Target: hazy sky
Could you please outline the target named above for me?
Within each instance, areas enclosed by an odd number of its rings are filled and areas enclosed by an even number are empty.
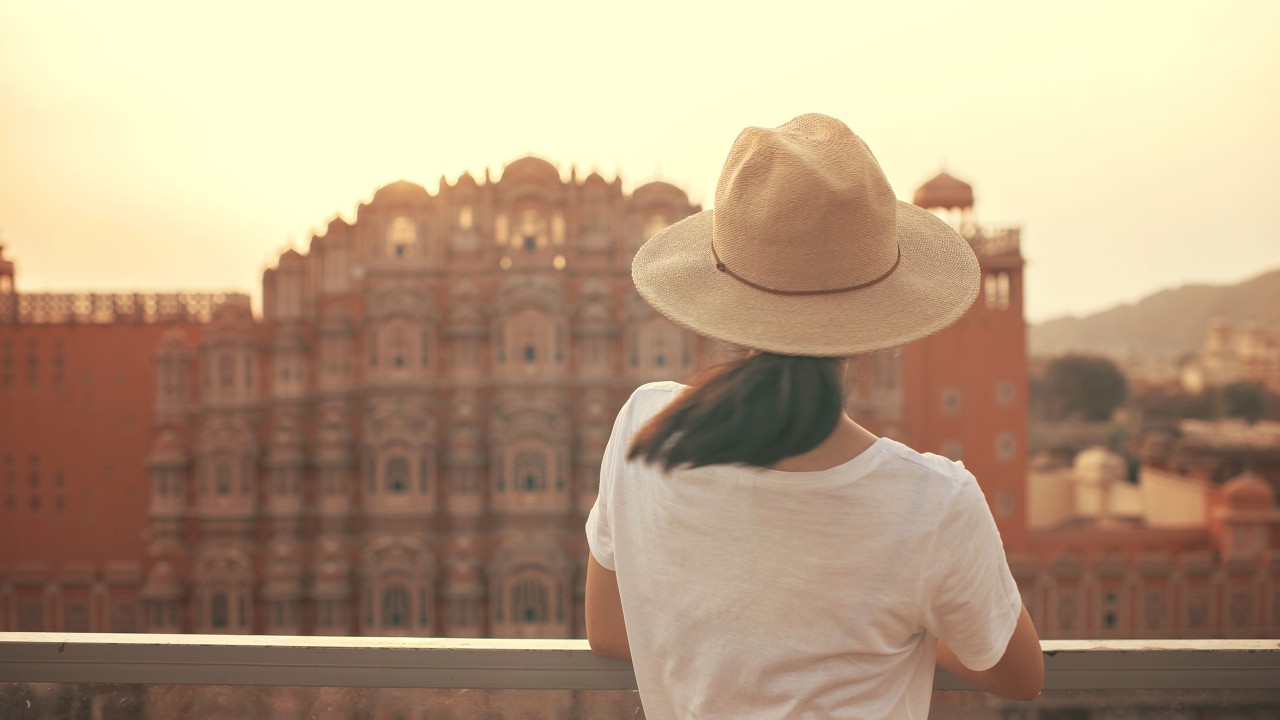
[[[623,179],[628,188],[658,177],[677,183],[707,207],[725,154],[738,130],[747,125],[774,126],[807,111],[837,115],[868,141],[902,199],[941,166],[974,184],[981,221],[1023,225],[1029,319],[1086,313],[1181,283],[1234,281],[1280,266],[1280,2],[922,2],[517,2],[201,3],[118,1],[109,3],[0,0],[0,240],[19,265],[19,289],[241,289],[260,295],[260,273],[291,241],[300,248],[335,212],[348,216],[380,186],[404,177],[434,189],[441,175],[482,174],[528,152]]]

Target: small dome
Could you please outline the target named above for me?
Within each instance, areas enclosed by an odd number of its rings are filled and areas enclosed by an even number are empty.
[[[974,196],[972,186],[965,182],[945,172],[940,173],[917,188],[913,196],[913,204],[925,209],[965,209],[972,208],[974,204]]]
[[[667,202],[681,205],[689,203],[686,193],[679,188],[669,183],[661,181],[653,181],[636,188],[632,194],[633,201],[638,205]]]
[[[521,179],[537,182],[561,183],[559,170],[547,160],[532,155],[528,155],[511,162],[503,168],[502,181]]]
[[[1235,509],[1244,509],[1251,510],[1271,508],[1274,504],[1275,498],[1275,492],[1271,485],[1262,477],[1249,470],[1224,483],[1223,493],[1228,505]]]
[[[399,180],[376,190],[370,204],[391,203],[405,203],[429,200],[430,196],[426,189],[419,185],[405,180]]]

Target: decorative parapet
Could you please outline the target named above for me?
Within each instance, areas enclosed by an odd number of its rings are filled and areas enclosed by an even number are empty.
[[[208,323],[216,307],[228,303],[250,306],[249,294],[233,292],[211,292],[207,293],[44,293],[0,294],[0,324],[95,324],[128,323],[152,324],[178,321]]]
[[[974,226],[963,228],[962,233],[969,242],[975,253],[980,257],[994,257],[1008,255],[1018,255],[1020,251],[1020,228],[1015,227],[997,228]]]

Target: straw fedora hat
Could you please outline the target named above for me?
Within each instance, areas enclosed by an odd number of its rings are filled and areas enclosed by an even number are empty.
[[[689,217],[652,236],[637,253],[632,264],[632,279],[641,296],[665,317],[700,334],[750,348],[787,355],[842,356],[902,345],[947,327],[964,314],[977,297],[980,275],[978,262],[967,242],[951,227],[927,211],[898,200],[868,146],[838,119],[809,113],[774,129],[748,127],[735,139],[717,184],[714,208]]]

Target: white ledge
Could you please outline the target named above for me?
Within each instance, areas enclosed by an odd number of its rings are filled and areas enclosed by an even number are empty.
[[[0,682],[246,685],[349,687],[602,690],[635,689],[635,680],[630,662],[594,657],[585,640],[565,640],[117,634],[69,633],[0,633]],[[1125,689],[1280,689],[1280,640],[1079,640],[1042,642],[1046,658],[1046,690]],[[935,690],[954,690],[968,687],[943,671],[935,677]]]

